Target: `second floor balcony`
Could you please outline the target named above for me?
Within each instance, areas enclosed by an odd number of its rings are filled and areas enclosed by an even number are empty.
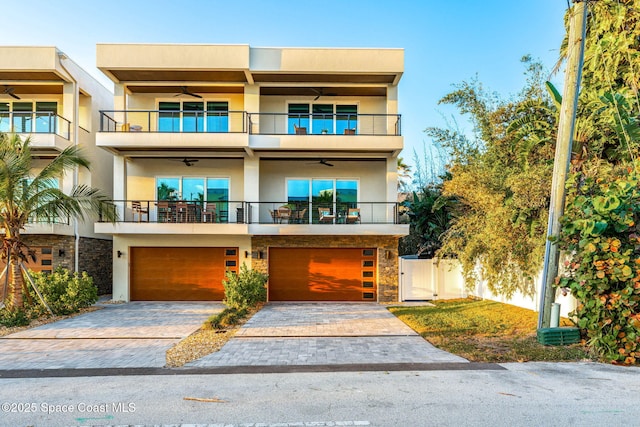
[[[261,135],[317,135],[380,136],[401,136],[401,114],[358,114],[354,113],[336,114],[318,114],[264,113],[249,113],[249,133]]]
[[[96,224],[96,232],[132,234],[298,234],[394,234],[399,235],[408,233],[408,221],[399,204],[388,202],[277,202],[269,202],[174,200],[122,200],[113,202],[118,214],[117,222],[112,224],[101,221]]]

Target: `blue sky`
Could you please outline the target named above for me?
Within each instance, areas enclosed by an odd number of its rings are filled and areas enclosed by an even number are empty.
[[[461,0],[453,1],[431,0],[326,0],[319,2],[304,0],[214,0],[164,1],[111,0],[103,2],[83,0],[3,0],[3,20],[0,45],[56,45],[72,59],[107,85],[109,81],[95,68],[95,43],[148,42],[248,44],[254,46],[337,47],[392,47],[405,49],[405,70],[400,87],[400,109],[405,146],[403,157],[411,162],[414,148],[421,152],[422,142],[428,140],[423,130],[430,126],[443,126],[452,112],[437,105],[437,101],[452,89],[452,85],[477,76],[487,88],[506,96],[519,90],[525,82],[520,58],[527,53],[540,59],[549,70],[554,66],[564,32],[563,19],[568,0]]]

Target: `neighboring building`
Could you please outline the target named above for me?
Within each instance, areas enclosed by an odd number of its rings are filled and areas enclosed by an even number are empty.
[[[115,84],[114,110],[103,110],[96,144],[114,154],[114,196],[121,220],[115,224],[98,222],[95,231],[114,235],[114,300],[221,300],[225,296],[221,282],[226,270],[237,271],[242,263],[269,273],[269,301],[398,301],[398,237],[408,234],[408,224],[400,224],[397,200],[397,157],[403,146],[398,109],[398,84],[403,72],[404,51],[400,49],[288,48],[253,48],[247,45],[103,44],[97,45],[97,65]]]
[[[112,108],[114,95],[55,47],[14,47],[0,46],[0,132],[19,134],[22,138],[31,137],[35,167],[40,169],[67,147],[77,144],[83,148],[84,154],[92,163],[91,170],[82,169],[60,177],[57,184],[60,188],[69,193],[76,184],[83,184],[102,189],[107,195],[111,195],[113,180],[112,155],[95,147],[95,135],[99,125],[101,109]],[[31,269],[39,271],[50,271],[58,266],[89,273],[102,293],[111,293],[112,277],[112,241],[110,235],[95,234],[93,220],[82,222],[66,217],[61,217],[50,223],[41,218],[32,218],[32,222],[25,231],[25,241],[37,252],[37,260],[28,265]]]

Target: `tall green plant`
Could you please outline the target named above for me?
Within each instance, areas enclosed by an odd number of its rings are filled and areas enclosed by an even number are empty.
[[[640,175],[632,168],[601,168],[575,175],[570,185],[570,201],[562,221],[561,244],[569,258],[565,264],[565,272],[559,279],[559,285],[568,288],[578,301],[576,312],[579,327],[585,330],[590,344],[604,359],[612,362],[628,364],[640,364]]]
[[[519,95],[506,100],[486,91],[476,79],[458,85],[455,91],[444,97],[440,102],[452,105],[469,118],[473,128],[472,135],[465,135],[453,129],[426,129],[429,135],[449,150],[451,157],[449,172],[452,177],[444,182],[442,195],[456,200],[456,214],[445,234],[441,252],[456,256],[461,262],[468,286],[473,287],[478,279],[484,279],[495,294],[511,295],[517,291],[527,294],[533,293],[533,278],[537,275],[542,264],[555,139],[556,107],[546,88],[540,65],[525,56],[523,60],[527,70],[527,84]]]
[[[21,309],[24,305],[25,284],[20,265],[29,257],[33,257],[33,253],[23,241],[22,234],[31,217],[43,218],[52,222],[59,217],[75,217],[84,220],[89,214],[100,215],[107,220],[115,220],[115,210],[113,204],[97,189],[82,185],[75,187],[70,194],[66,194],[54,185],[55,180],[77,167],[89,168],[89,164],[77,147],[71,146],[65,149],[38,173],[33,172],[33,160],[29,138],[23,141],[18,135],[0,134],[0,227],[5,231],[2,240],[2,258],[7,259],[11,274],[11,286],[9,304],[13,309]]]

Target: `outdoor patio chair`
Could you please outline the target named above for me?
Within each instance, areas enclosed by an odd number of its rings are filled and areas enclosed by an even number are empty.
[[[360,222],[360,209],[358,208],[349,208],[348,211],[347,215],[346,220],[348,224],[355,224],[356,222]]]
[[[307,128],[305,127],[298,127],[298,126],[294,124],[294,128],[296,136],[297,135],[306,135],[307,133]]]
[[[277,216],[280,223],[284,220],[288,222],[291,217],[291,210],[289,207],[283,206],[278,208],[277,212]]]
[[[205,209],[202,213],[202,218],[203,222],[212,222],[212,223],[216,221],[216,205],[213,203],[207,203],[205,207]]]
[[[318,208],[319,216],[319,222],[322,223],[333,223],[335,219],[335,215],[331,214],[331,212],[330,208]]]
[[[133,217],[134,222],[137,214],[138,219],[138,223],[142,221],[142,215],[146,215],[147,217],[146,223],[149,219],[148,217],[149,211],[148,207],[142,207],[142,203],[139,201],[133,201],[131,202]]]

